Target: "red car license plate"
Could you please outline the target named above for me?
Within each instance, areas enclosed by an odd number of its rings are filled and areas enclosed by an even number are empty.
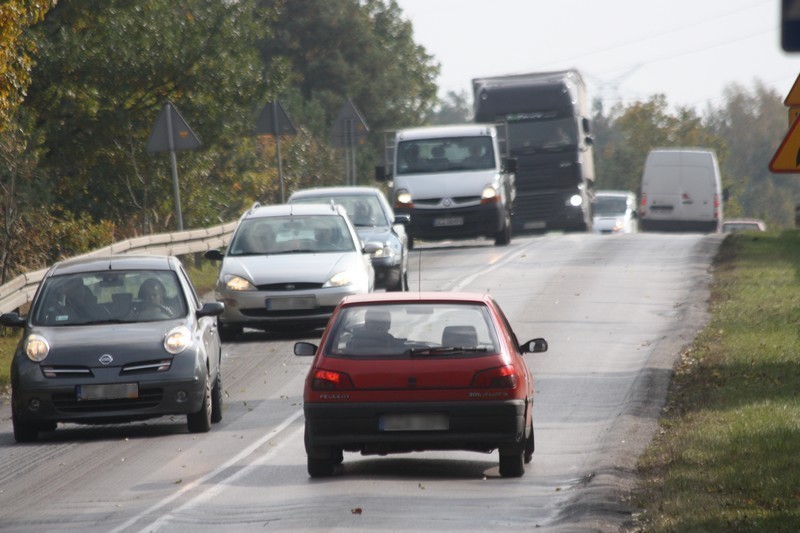
[[[440,431],[449,429],[449,418],[446,414],[440,413],[425,413],[421,414],[387,414],[379,417],[379,427],[380,431]]]

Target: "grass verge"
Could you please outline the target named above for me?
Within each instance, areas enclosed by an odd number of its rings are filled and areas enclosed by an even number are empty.
[[[797,336],[800,317],[800,232],[789,231],[763,234],[734,234],[725,240],[716,261],[710,306],[712,321],[680,359],[660,425],[660,432],[639,461],[640,486],[633,499],[643,511],[636,516],[640,531],[800,531],[800,523],[800,411],[800,341]]]

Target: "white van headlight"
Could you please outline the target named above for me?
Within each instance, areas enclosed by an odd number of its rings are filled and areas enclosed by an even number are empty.
[[[492,185],[488,185],[483,188],[481,199],[481,203],[490,203],[496,201],[498,198],[498,192],[496,188]]]
[[[412,204],[412,197],[409,191],[405,189],[400,189],[396,192],[395,199],[397,205],[408,205]]]

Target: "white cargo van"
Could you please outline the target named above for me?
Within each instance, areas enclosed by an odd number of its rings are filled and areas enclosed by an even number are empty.
[[[698,148],[682,148],[680,149],[655,149],[650,152],[646,161],[641,184],[640,221],[640,229],[646,231],[690,231],[719,232],[723,215],[721,179],[717,160],[713,150]]]
[[[493,238],[496,245],[507,245],[511,239],[511,215],[515,192],[514,177],[515,161],[506,156],[498,138],[498,131],[495,125],[466,124],[462,125],[426,127],[401,130],[387,134],[386,151],[386,166],[376,167],[376,180],[391,182],[391,199],[395,214],[410,214],[410,223],[407,227],[410,248],[416,239],[427,240],[464,239],[479,237]]]

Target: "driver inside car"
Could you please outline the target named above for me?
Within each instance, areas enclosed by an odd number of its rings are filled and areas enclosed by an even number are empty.
[[[163,284],[157,279],[153,278],[149,278],[142,283],[138,294],[140,301],[132,311],[129,318],[136,319],[152,319],[173,317],[175,314],[174,310],[166,304],[166,290]]]

